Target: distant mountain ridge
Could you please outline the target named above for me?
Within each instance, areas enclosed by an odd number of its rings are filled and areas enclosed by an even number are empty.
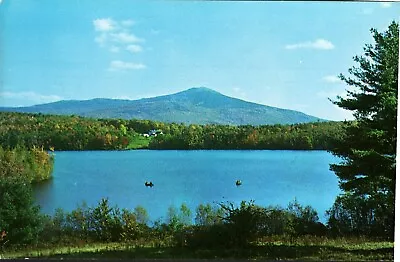
[[[166,122],[172,122],[190,124],[218,124],[241,125],[289,124],[313,122],[325,120],[305,114],[301,112],[258,104],[227,96],[208,88],[202,87],[196,87],[173,94],[135,100],[128,100],[97,98],[89,100],[64,100],[56,102],[25,107],[0,107],[0,111],[52,114],[59,115],[78,115],[87,117],[102,118],[143,119]]]

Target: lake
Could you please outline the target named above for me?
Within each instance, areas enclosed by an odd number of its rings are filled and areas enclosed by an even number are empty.
[[[170,206],[179,207],[183,202],[194,212],[199,203],[215,203],[229,201],[239,204],[241,200],[255,200],[255,204],[264,206],[277,205],[285,207],[296,198],[300,204],[310,205],[317,210],[321,221],[326,222],[325,211],[331,207],[335,198],[340,193],[337,176],[329,169],[329,164],[338,162],[337,158],[325,151],[287,151],[275,150],[217,151],[211,150],[185,151],[173,150],[169,151],[136,150],[132,151],[72,151],[56,152],[53,179],[34,186],[35,198],[44,213],[52,214],[58,206],[69,212],[84,201],[90,206],[96,205],[102,197],[108,197],[111,204],[123,208],[132,209],[139,205],[145,207],[152,221],[160,218],[164,219]],[[155,183],[153,188],[145,187],[146,180]],[[237,179],[242,181],[242,186],[235,186]]]

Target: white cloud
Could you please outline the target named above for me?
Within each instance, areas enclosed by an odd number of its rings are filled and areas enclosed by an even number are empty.
[[[286,45],[285,48],[288,49],[299,49],[301,48],[314,49],[329,50],[334,48],[334,46],[330,41],[323,39],[318,39],[312,42],[311,41],[294,44]]]
[[[118,43],[132,43],[143,42],[144,40],[135,36],[134,34],[125,32],[120,32],[118,33],[114,33],[110,34],[111,40]]]
[[[141,46],[140,45],[136,45],[132,44],[133,45],[128,45],[126,48],[126,50],[133,53],[137,53],[142,51],[143,50]]]
[[[109,51],[114,52],[116,49],[109,46],[115,46],[120,48],[122,47],[117,45],[122,45],[136,43],[140,43],[144,42],[144,39],[138,37],[131,32],[129,27],[134,24],[134,20],[115,21],[109,18],[102,18],[93,20],[94,29],[97,33],[95,38],[95,42],[97,43],[102,47],[108,47]]]
[[[62,100],[63,98],[57,95],[45,95],[36,93],[31,91],[17,92],[12,92],[6,91],[4,92],[0,92],[0,97],[3,99],[13,99],[24,100],[28,101],[32,103],[47,103]]]
[[[332,83],[338,83],[342,81],[338,78],[339,77],[332,75],[327,76],[323,77],[323,79],[325,82]]]
[[[392,3],[388,2],[383,2],[382,4],[381,2],[381,7],[384,8],[390,8],[392,5]]]
[[[113,20],[109,18],[104,18],[106,19],[97,19],[93,20],[93,24],[95,28],[96,31],[105,32],[111,31],[115,30],[116,26],[116,22]]]
[[[122,52],[138,53],[143,51],[143,44],[145,41],[144,39],[136,36],[132,31],[130,27],[136,23],[131,19],[119,21],[108,18],[100,18],[93,20],[94,28],[96,35],[94,40],[98,45],[106,50],[111,53],[120,53],[120,55],[125,55]],[[128,62],[124,62],[120,60],[111,61],[108,69],[109,71],[130,70],[143,69],[147,67],[143,64],[139,63],[139,64]]]
[[[109,71],[115,71],[128,70],[132,70],[145,69],[146,67],[144,64],[140,63],[136,63],[126,62],[118,60],[115,60],[110,62]]]

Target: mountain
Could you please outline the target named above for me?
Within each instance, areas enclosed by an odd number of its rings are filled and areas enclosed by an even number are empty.
[[[50,103],[26,107],[0,107],[0,111],[53,114],[64,115],[78,115],[87,117],[102,118],[145,119],[166,122],[202,124],[258,125],[269,124],[287,124],[323,121],[323,120],[297,111],[267,106],[246,101],[226,96],[220,93],[205,87],[198,87],[179,92],[174,94],[136,100],[129,100],[107,99],[99,98],[88,100],[66,100]]]

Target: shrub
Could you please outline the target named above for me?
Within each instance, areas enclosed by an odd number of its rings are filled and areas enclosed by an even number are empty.
[[[91,226],[90,219],[91,213],[90,215],[90,210],[86,203],[83,203],[74,210],[66,214],[66,222],[64,232],[73,238],[87,241],[91,238],[90,234]]]
[[[373,236],[393,240],[394,236],[394,208],[390,207],[391,203],[388,196],[385,200],[385,194],[370,196],[358,196],[349,194],[345,194],[337,197],[333,207],[327,211],[328,218],[328,226],[331,232],[335,236]]]
[[[40,230],[41,230],[43,216],[39,212],[39,206],[35,206],[32,195],[32,190],[29,183],[26,179],[9,177],[0,179],[0,232],[4,231],[6,235],[4,241],[8,241],[8,244],[13,245],[37,243]]]
[[[326,227],[322,223],[318,222],[319,218],[315,209],[308,205],[304,207],[296,201],[289,203],[287,210],[292,217],[293,234],[298,236],[303,235],[317,235],[321,236],[326,234]]]
[[[220,204],[221,208],[225,211],[224,221],[226,224],[227,234],[228,232],[226,241],[230,246],[241,247],[245,246],[249,244],[265,233],[266,227],[265,221],[267,214],[267,209],[259,206],[256,206],[253,201],[248,202],[242,201],[239,207],[235,207],[232,203],[224,204]]]
[[[264,236],[285,235],[291,235],[294,233],[293,222],[292,223],[293,218],[286,210],[280,207],[268,207],[264,222],[264,229],[263,233]]]
[[[121,236],[123,228],[123,223],[121,217],[121,213],[118,207],[110,207],[108,199],[103,198],[100,202],[97,207],[91,209],[90,216],[90,222],[91,230],[94,230],[95,239],[99,241],[110,242],[118,241]]]

